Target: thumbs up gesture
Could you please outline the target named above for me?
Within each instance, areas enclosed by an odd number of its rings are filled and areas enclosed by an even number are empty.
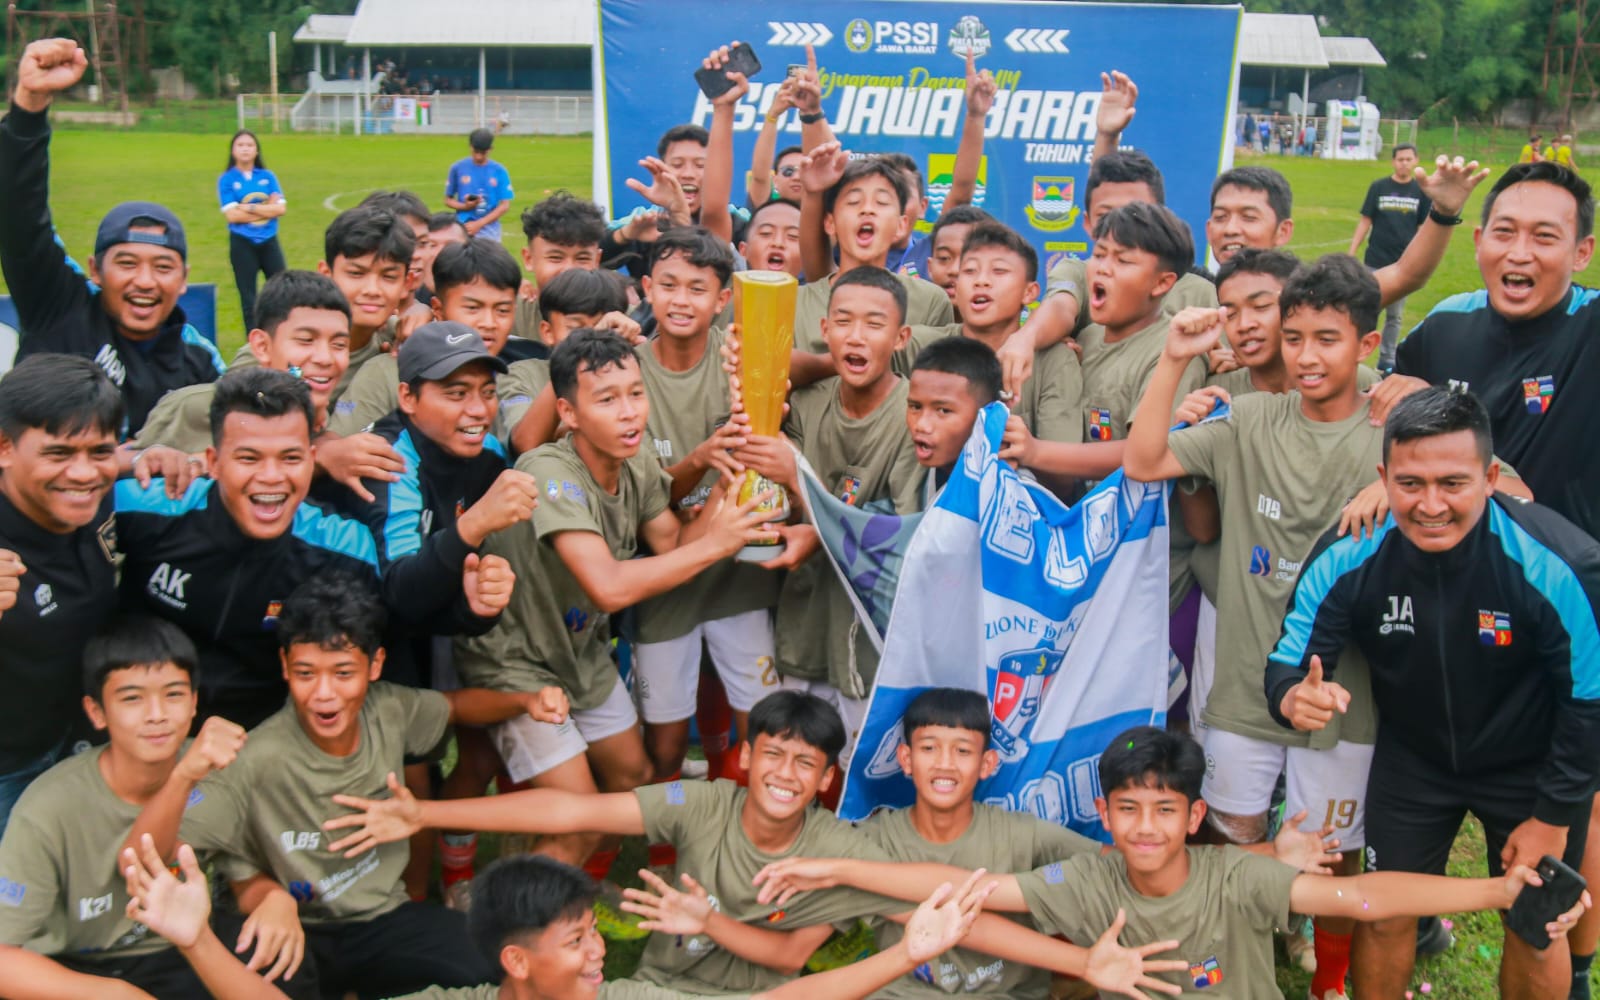
[[[1349,691],[1337,683],[1324,680],[1321,657],[1313,655],[1306,679],[1294,685],[1285,695],[1280,706],[1282,713],[1298,731],[1319,731],[1325,728],[1336,712],[1343,714],[1348,709],[1351,699]]]

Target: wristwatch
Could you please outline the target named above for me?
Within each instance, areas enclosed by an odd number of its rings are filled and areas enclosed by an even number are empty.
[[[1428,217],[1438,225],[1449,227],[1461,225],[1463,221],[1463,216],[1459,214],[1453,215],[1447,215],[1443,214],[1435,207],[1430,205]]]

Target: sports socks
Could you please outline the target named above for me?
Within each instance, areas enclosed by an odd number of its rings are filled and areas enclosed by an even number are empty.
[[[1349,967],[1352,935],[1348,934],[1335,934],[1324,930],[1320,923],[1314,923],[1314,949],[1316,960],[1316,968],[1310,987],[1311,996],[1321,1000],[1331,991],[1339,997],[1345,994],[1345,982]]]
[[[1590,971],[1593,960],[1595,954],[1591,953],[1586,955],[1571,954],[1572,979],[1569,1000],[1590,1000],[1591,995],[1590,982]]]

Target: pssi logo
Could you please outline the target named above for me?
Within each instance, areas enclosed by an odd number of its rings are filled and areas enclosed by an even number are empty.
[[[1047,648],[1037,648],[1009,653],[1001,657],[996,674],[993,707],[992,738],[1003,760],[1014,760],[1026,753],[1028,746],[1026,738],[1039,712],[1044,694],[1061,665],[1064,651]]]
[[[939,24],[932,21],[892,21],[882,20],[870,22],[860,18],[850,21],[844,32],[846,46],[851,52],[864,53],[871,51],[910,54],[934,54],[938,49]]]

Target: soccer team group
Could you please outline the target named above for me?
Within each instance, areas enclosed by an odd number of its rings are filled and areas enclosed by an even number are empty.
[[[523,267],[458,199],[436,216],[411,192],[379,192],[332,220],[317,269],[278,272],[255,297],[245,348],[226,366],[176,308],[189,271],[183,223],[160,204],[128,201],[107,213],[82,271],[55,236],[49,209],[49,103],[85,69],[74,42],[29,45],[0,132],[0,258],[21,321],[22,348],[0,391],[0,992],[11,998],[378,997],[623,1000],[697,995],[1046,997],[1052,990],[1124,995],[1275,996],[1274,932],[1309,966],[1314,1000],[1402,997],[1412,974],[1420,917],[1490,908],[1535,914],[1504,939],[1504,997],[1584,997],[1600,924],[1565,869],[1600,872],[1600,847],[1586,852],[1600,760],[1600,464],[1586,458],[1600,419],[1600,301],[1572,280],[1594,251],[1591,188],[1563,164],[1518,164],[1492,182],[1473,238],[1485,287],[1446,299],[1398,347],[1379,330],[1381,312],[1427,283],[1485,170],[1447,158],[1412,178],[1415,150],[1398,148],[1366,258],[1291,256],[1292,191],[1278,172],[1246,165],[1216,178],[1205,236],[1218,270],[1195,269],[1195,234],[1164,205],[1161,170],[1123,140],[1138,97],[1133,80],[1107,75],[1083,205],[1093,256],[1040,271],[1029,242],[970,203],[995,82],[971,66],[953,191],[930,235],[908,239],[927,202],[917,164],[902,155],[851,157],[830,134],[813,65],[784,84],[737,200],[731,134],[744,79],[713,101],[712,128],[672,128],[631,185],[654,206],[610,223],[595,205],[561,192],[523,211]],[[905,713],[899,759],[917,801],[851,825],[831,813],[879,662],[806,516],[796,454],[846,503],[906,513],[927,507],[960,457],[981,407],[998,400],[1012,409],[1000,457],[1068,502],[1119,468],[1141,482],[1171,480],[1171,605],[1191,692],[1168,726],[1118,734],[1097,765],[1107,847],[1032,816],[973,801],[997,762],[983,693],[930,688]],[[801,277],[782,437],[756,435],[743,405],[730,283],[746,267]],[[871,957],[796,978],[837,926],[868,920],[878,940]],[[1445,860],[1467,811],[1484,825],[1491,878],[1445,878]],[[649,937],[632,978],[603,982],[604,932]],[[603,883],[625,835],[651,844],[640,889]],[[747,469],[788,490],[786,515],[728,488]],[[696,716],[711,781],[682,776]],[[477,833],[505,833],[501,859],[474,872]],[[733,559],[744,546],[780,540],[782,555],[763,564]],[[776,151],[779,116],[794,111],[803,145]]]

